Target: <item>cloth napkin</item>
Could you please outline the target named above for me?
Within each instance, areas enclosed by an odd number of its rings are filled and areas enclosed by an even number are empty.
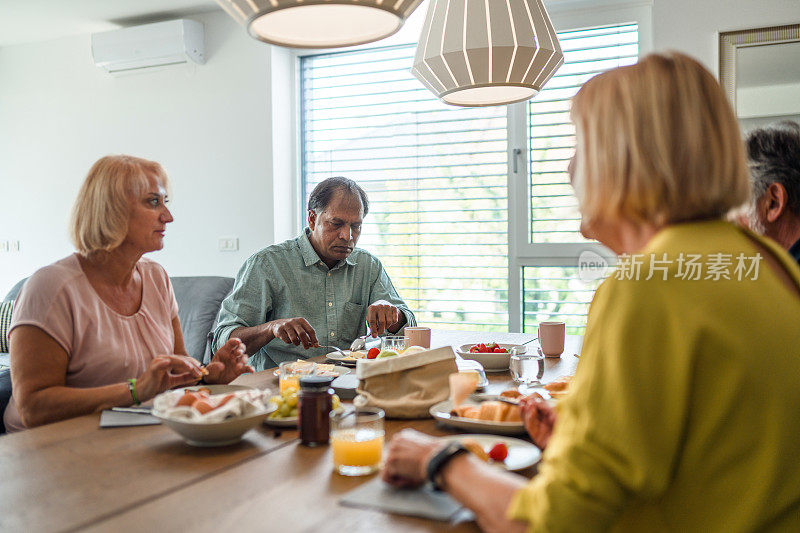
[[[204,414],[200,414],[197,410],[189,406],[176,406],[177,402],[185,392],[181,390],[165,392],[157,396],[154,401],[154,412],[163,417],[187,421],[195,423],[218,423],[230,418],[249,416],[264,410],[270,393],[253,389],[209,396],[210,403],[215,406],[224,399],[228,399],[225,403]]]
[[[470,520],[474,518],[471,514],[465,516],[463,507],[444,492],[435,491],[427,485],[418,489],[397,489],[383,482],[377,475],[376,477],[344,495],[339,501],[340,505],[368,509],[373,509],[396,514],[419,517],[441,521]]]

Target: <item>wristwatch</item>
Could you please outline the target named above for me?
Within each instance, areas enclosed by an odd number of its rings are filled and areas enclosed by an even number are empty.
[[[439,473],[453,458],[468,450],[459,442],[450,442],[432,457],[427,466],[427,479],[432,483],[434,490],[442,490],[442,486],[439,482]]]

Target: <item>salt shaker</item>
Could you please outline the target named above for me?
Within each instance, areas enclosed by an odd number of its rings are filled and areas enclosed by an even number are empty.
[[[334,378],[329,376],[312,375],[301,377],[299,381],[300,389],[298,396],[299,436],[302,444],[311,447],[328,444],[330,429],[330,414],[332,407],[333,390],[331,384]]]

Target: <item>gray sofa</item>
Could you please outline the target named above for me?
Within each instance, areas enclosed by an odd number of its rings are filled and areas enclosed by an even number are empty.
[[[211,360],[211,336],[216,325],[218,312],[222,301],[230,292],[234,282],[234,278],[211,276],[199,276],[195,277],[170,277],[179,307],[179,317],[186,347],[188,354],[205,364]],[[0,420],[11,395],[11,386],[10,369],[2,369],[0,373]],[[24,283],[24,279],[15,285],[5,297],[4,301],[15,300]],[[7,360],[8,354],[0,354],[0,362]],[[0,433],[6,432],[0,422]]]

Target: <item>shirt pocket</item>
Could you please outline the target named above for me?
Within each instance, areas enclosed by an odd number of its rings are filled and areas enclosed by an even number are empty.
[[[364,305],[351,302],[345,302],[343,309],[343,315],[340,319],[340,328],[341,338],[350,342],[359,336],[361,326],[364,322],[364,318],[362,315],[364,312]]]

